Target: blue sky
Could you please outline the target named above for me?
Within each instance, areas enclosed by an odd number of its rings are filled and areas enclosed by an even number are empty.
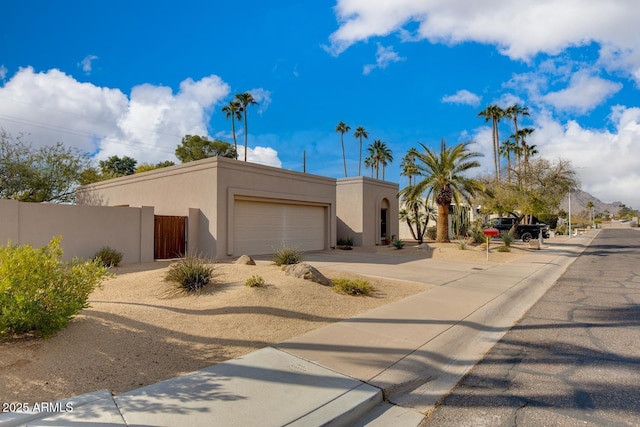
[[[355,176],[358,169],[358,143],[351,133],[360,125],[368,130],[368,143],[380,138],[391,148],[395,159],[386,170],[386,178],[406,186],[406,178],[399,176],[401,157],[418,142],[435,147],[443,137],[449,144],[476,140],[475,150],[486,154],[480,172],[491,172],[491,128],[476,114],[490,104],[527,106],[532,114],[521,123],[536,129],[529,142],[536,145],[542,157],[571,159],[584,189],[605,202],[619,201],[640,209],[638,142],[640,135],[640,37],[636,29],[640,16],[640,3],[634,0],[540,2],[536,0],[474,2],[467,0],[340,0],[331,2],[263,1],[247,0],[241,4],[217,1],[20,1],[5,2],[0,30],[0,126],[14,135],[25,133],[36,146],[61,142],[94,154],[96,161],[112,155],[129,155],[141,163],[175,159],[172,153],[184,134],[198,134],[231,141],[231,124],[219,110],[237,93],[250,91],[260,103],[249,110],[249,160],[300,171],[306,151],[308,173],[336,177],[343,176],[340,136],[334,129],[341,120],[353,128],[345,135],[348,175]],[[501,135],[508,136],[513,130],[506,121],[501,124]]]

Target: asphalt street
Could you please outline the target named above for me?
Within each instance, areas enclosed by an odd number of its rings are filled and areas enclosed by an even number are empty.
[[[503,338],[421,425],[430,426],[640,426],[640,231],[628,229],[602,229],[592,243],[556,283]]]

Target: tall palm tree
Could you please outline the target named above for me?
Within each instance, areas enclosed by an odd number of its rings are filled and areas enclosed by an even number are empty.
[[[511,162],[511,157],[512,153],[514,153],[517,146],[515,141],[513,139],[513,134],[509,139],[503,142],[500,147],[500,152],[501,156],[507,158],[507,180],[510,184],[511,180],[511,169],[512,171]]]
[[[227,105],[222,108],[222,112],[225,113],[226,119],[231,118],[232,124],[232,129],[234,144],[234,148],[236,153],[235,157],[237,161],[237,141],[235,127],[235,119],[240,120],[242,117],[242,107],[240,103],[235,100],[231,100]],[[246,130],[245,133],[246,136]],[[245,150],[246,153],[246,147]]]
[[[382,166],[382,179],[384,182],[385,178],[385,170],[387,165],[393,161],[393,157],[392,152],[384,142],[382,142],[382,144],[380,148],[379,161]]]
[[[528,107],[521,107],[516,103],[509,107],[504,111],[504,116],[512,120],[514,124],[515,144],[519,146],[518,120],[518,116],[529,116],[529,111]]]
[[[534,132],[534,128],[522,128],[524,129],[519,129],[518,133],[518,137],[521,143],[520,145],[523,158],[523,167],[526,175],[527,170],[528,162],[530,155],[537,154],[537,150],[534,154],[528,146],[526,139]]]
[[[360,126],[355,130],[354,137],[359,138],[360,145],[359,148],[359,155],[358,172],[358,176],[361,176],[362,153],[362,138],[368,139],[368,133],[365,129],[364,127]]]
[[[344,134],[350,130],[350,126],[346,125],[344,122],[340,121],[336,127],[336,132],[340,132],[341,136],[341,140],[342,152],[344,168],[344,174],[347,178],[346,158],[343,138]]]
[[[365,158],[364,163],[365,167],[370,168],[371,168],[371,178],[373,178],[373,174],[375,166],[375,158],[370,152],[369,156]]]
[[[243,93],[235,95],[237,101],[240,105],[244,120],[244,161],[247,162],[247,142],[248,138],[247,123],[247,107],[250,105],[256,105],[258,104],[255,100],[252,94],[248,92]]]
[[[485,118],[485,122],[491,120],[492,124],[493,159],[494,161],[495,177],[496,181],[499,180],[500,172],[499,149],[499,122],[505,115],[505,111],[497,105],[491,105],[477,115]]]
[[[468,171],[481,165],[475,158],[483,156],[482,154],[470,151],[471,142],[461,143],[453,147],[447,147],[445,140],[442,139],[439,153],[420,143],[425,152],[417,152],[416,158],[418,169],[424,178],[415,184],[413,190],[421,194],[427,191],[426,199],[433,195],[438,208],[437,233],[437,242],[449,242],[449,227],[448,223],[449,209],[452,201],[458,204],[462,201],[469,203],[471,198],[477,193],[485,189],[483,184],[479,181],[465,176]]]
[[[368,149],[369,157],[372,158],[374,163],[373,166],[376,172],[376,179],[379,179],[380,166],[383,160],[382,160],[385,155],[385,150],[388,151],[384,142],[378,139],[373,141],[373,143],[369,145]]]
[[[400,176],[408,176],[408,185],[412,187],[412,178],[418,174],[417,166],[416,166],[415,162],[417,150],[413,147],[408,150],[407,154],[403,158],[400,166],[401,170]]]

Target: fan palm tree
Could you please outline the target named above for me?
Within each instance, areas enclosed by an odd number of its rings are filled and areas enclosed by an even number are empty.
[[[511,169],[512,171],[511,162],[511,157],[512,153],[514,153],[517,146],[516,142],[513,139],[513,134],[509,139],[503,142],[500,147],[500,154],[507,159],[507,181],[511,183]]]
[[[408,150],[407,154],[403,158],[400,166],[401,170],[400,176],[408,176],[408,185],[411,186],[412,184],[412,178],[418,174],[417,167],[415,163],[416,154],[417,150],[413,147]]]
[[[477,115],[485,118],[485,122],[491,120],[492,124],[493,159],[494,161],[495,177],[496,181],[499,180],[500,172],[499,149],[499,129],[498,125],[500,121],[505,115],[505,111],[497,105],[491,105]]]
[[[255,100],[252,94],[248,92],[243,93],[235,95],[237,102],[241,105],[241,110],[244,120],[244,161],[247,162],[247,142],[248,138],[247,123],[247,107],[250,105],[256,105],[258,104]]]
[[[445,140],[442,139],[439,153],[420,143],[425,152],[416,152],[416,164],[423,179],[415,184],[413,191],[421,194],[427,192],[427,200],[433,195],[438,208],[437,233],[437,242],[449,242],[449,226],[448,222],[449,210],[452,201],[458,204],[462,201],[469,203],[471,198],[477,193],[485,189],[484,185],[479,181],[465,176],[466,172],[481,165],[475,158],[483,156],[482,154],[470,151],[469,147],[473,142],[461,143],[453,147],[447,147]]]
[[[537,154],[537,149],[535,153],[532,153],[531,149],[528,147],[526,139],[535,131],[531,128],[523,128],[518,131],[518,137],[521,143],[520,145],[523,159],[523,168],[526,175],[527,164],[528,166],[528,160],[532,155]]]
[[[358,176],[361,176],[362,153],[362,138],[368,139],[368,133],[365,129],[364,127],[360,126],[355,130],[354,137],[359,138],[360,145],[359,148],[359,155],[358,172]]]
[[[518,116],[529,116],[529,111],[528,107],[521,107],[516,103],[509,107],[504,111],[504,116],[512,120],[514,124],[515,145],[519,145],[519,137],[518,130],[519,132],[518,123]]]
[[[369,156],[373,161],[373,166],[376,172],[376,179],[379,179],[379,175],[380,167],[385,150],[389,151],[388,150],[385,143],[379,139],[373,141],[373,143],[369,145],[368,149]]]
[[[385,170],[387,165],[393,161],[393,157],[392,152],[387,146],[386,143],[382,142],[382,144],[380,148],[379,161],[382,166],[382,179],[384,182],[385,178]]]
[[[237,159],[237,143],[235,127],[235,119],[239,120],[242,119],[242,107],[240,103],[236,100],[232,100],[227,105],[222,108],[222,112],[225,113],[226,119],[231,118],[232,124],[232,129],[234,144],[234,148],[236,152],[236,161]],[[245,133],[246,136],[246,130]],[[246,153],[246,147],[245,150]]]
[[[375,166],[375,160],[374,156],[370,153],[368,157],[365,158],[364,163],[365,167],[370,168],[371,168],[371,178],[373,178],[373,174]]]
[[[336,132],[340,132],[341,136],[341,140],[342,152],[344,168],[344,174],[347,178],[346,158],[343,138],[344,134],[350,130],[350,126],[346,125],[345,123],[341,121],[336,127]]]

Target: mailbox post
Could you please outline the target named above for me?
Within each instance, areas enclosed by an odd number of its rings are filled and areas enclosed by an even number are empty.
[[[499,230],[494,228],[490,228],[483,230],[483,233],[486,237],[487,258],[487,262],[489,259],[489,253],[490,241],[492,237],[500,235],[499,234]]]

